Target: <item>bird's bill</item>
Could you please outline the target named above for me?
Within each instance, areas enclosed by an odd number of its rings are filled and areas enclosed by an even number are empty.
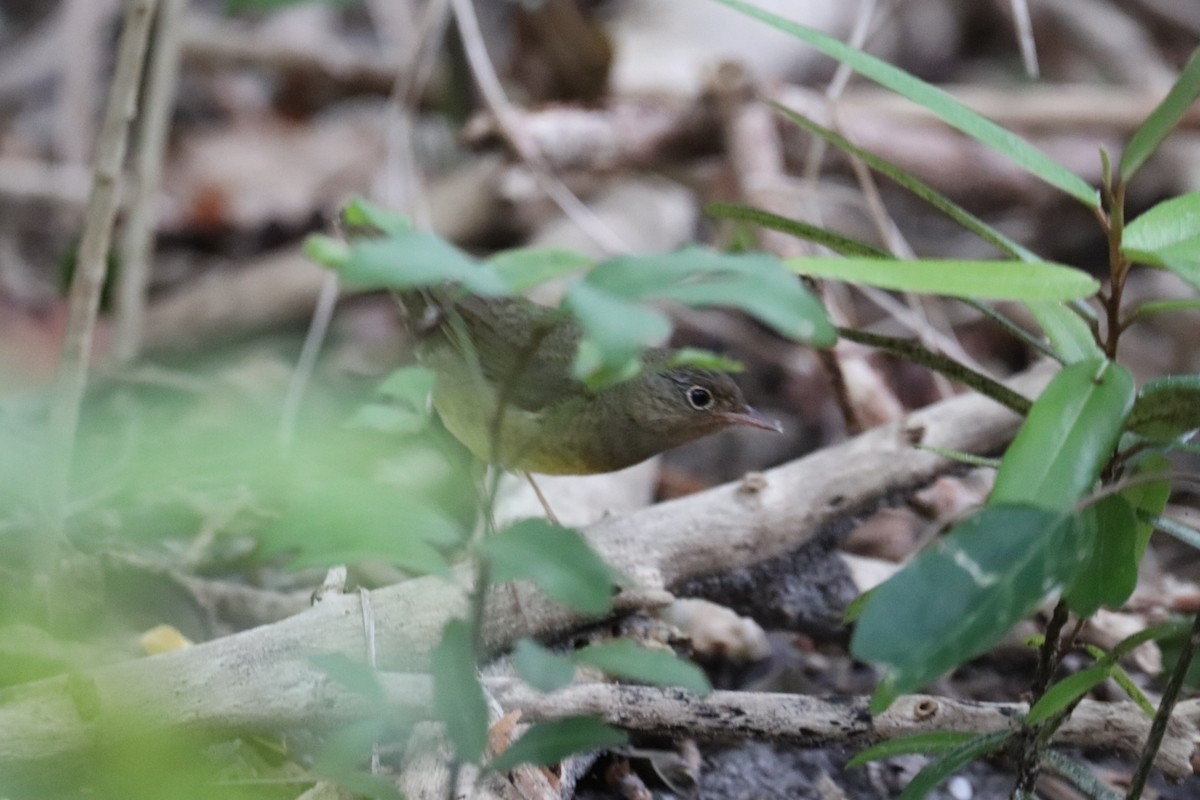
[[[778,433],[783,433],[783,425],[777,420],[773,420],[747,405],[737,412],[725,412],[720,415],[723,420],[732,425],[744,425]]]

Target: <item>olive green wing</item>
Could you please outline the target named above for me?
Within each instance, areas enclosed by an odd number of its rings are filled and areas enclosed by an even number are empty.
[[[554,309],[538,305],[522,298],[492,298],[468,295],[442,306],[441,335],[464,359],[476,362],[484,377],[503,394],[506,403],[525,410],[536,411],[584,392],[582,384],[571,376],[571,368],[581,335],[577,325]]]

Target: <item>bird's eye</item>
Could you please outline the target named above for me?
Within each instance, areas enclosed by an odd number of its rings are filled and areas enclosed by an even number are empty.
[[[713,403],[713,397],[710,391],[704,387],[696,386],[692,386],[687,390],[686,395],[688,402],[694,409],[701,410],[708,408]]]

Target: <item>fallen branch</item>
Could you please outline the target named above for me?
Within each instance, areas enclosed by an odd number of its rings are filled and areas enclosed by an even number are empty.
[[[523,723],[590,714],[630,731],[725,742],[753,739],[813,748],[834,746],[860,748],[882,741],[920,733],[941,732],[990,733],[1016,727],[1029,706],[1018,703],[980,703],[921,695],[901,696],[887,712],[873,717],[868,710],[868,697],[830,697],[717,690],[703,699],[681,690],[605,683],[578,684],[544,695],[511,677],[492,677],[483,682],[505,711],[520,711]],[[103,690],[124,692],[120,711],[141,722],[240,730],[250,732],[334,729],[384,712],[396,719],[420,719],[431,714],[432,681],[427,675],[379,673],[384,705],[349,690],[306,661],[280,663],[274,691],[258,696],[237,687],[237,670],[212,670],[213,681],[229,681],[228,690],[215,682],[209,695],[177,696],[159,686],[138,683],[150,674],[144,669],[126,669],[120,684],[109,680]],[[54,701],[43,695],[35,707],[29,698],[11,699],[0,715],[3,722],[0,759],[6,762],[47,759],[82,748],[87,742],[86,729],[103,723],[99,715],[86,724],[48,726],[47,720],[73,715],[88,702],[78,682],[63,678],[41,683],[58,685]],[[1141,750],[1151,723],[1135,703],[1084,700],[1052,740],[1058,745],[1109,748],[1135,754]],[[1200,699],[1178,705],[1155,763],[1169,779],[1180,780],[1192,774],[1191,758],[1199,742]],[[162,658],[134,662],[143,668]],[[28,712],[18,719],[12,712],[19,707]]]
[[[526,723],[590,713],[627,730],[692,737],[707,740],[764,740],[808,747],[845,746],[862,747],[882,741],[920,733],[943,732],[990,733],[1016,727],[1029,706],[1017,703],[980,703],[921,695],[901,696],[885,713],[871,717],[868,697],[817,697],[805,695],[718,691],[702,699],[683,691],[614,684],[578,684],[545,696],[512,678],[489,680],[487,687],[506,709],[519,709]],[[1051,741],[1061,745],[1110,748],[1137,754],[1144,743],[1152,721],[1132,702],[1108,703],[1084,700]],[[1193,774],[1191,759],[1200,739],[1196,724],[1200,701],[1180,703],[1155,764],[1168,777],[1178,781]]]
[[[882,503],[883,499],[927,483],[955,466],[951,462],[914,444],[985,454],[997,450],[1011,437],[1020,418],[984,397],[966,394],[916,412],[903,422],[881,427],[778,468],[694,495],[595,523],[583,531],[594,548],[614,566],[640,583],[638,590],[617,599],[617,612],[643,606],[657,589],[763,561],[798,548],[821,534],[827,527]],[[361,660],[367,648],[358,596],[333,596],[297,616],[179,651],[15,687],[0,695],[0,762],[62,755],[85,747],[97,730],[97,720],[111,710],[131,710],[164,727],[184,724],[274,731],[328,718],[328,697],[336,692],[321,675],[315,685],[309,655],[337,652]],[[448,619],[465,614],[467,571],[457,573],[458,586],[439,577],[418,578],[372,593],[371,604],[378,634],[377,663],[384,670],[421,670]],[[497,653],[523,635],[564,633],[590,620],[553,602],[531,586],[521,583],[496,586],[489,596],[484,631],[485,647]],[[1050,377],[1044,366],[1020,376],[1011,385],[1018,391],[1034,394]]]

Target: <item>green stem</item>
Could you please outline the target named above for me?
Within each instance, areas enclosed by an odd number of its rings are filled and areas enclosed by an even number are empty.
[[[1142,319],[1154,314],[1184,310],[1190,310],[1200,307],[1200,300],[1193,299],[1154,301],[1145,303],[1137,307],[1122,323],[1123,329]]]
[[[1124,328],[1120,315],[1121,301],[1130,263],[1121,250],[1123,240],[1125,185],[1118,181],[1104,192],[1108,206],[1107,231],[1111,287],[1105,306],[1107,321],[1106,339],[1104,345],[1105,352],[1109,359],[1115,359],[1121,334]]]
[[[1018,339],[1030,347],[1061,364],[1066,364],[1066,360],[1049,345],[995,309],[981,302],[971,299],[964,299],[965,303],[978,311]]]
[[[1030,694],[1030,708],[1044,695],[1058,667],[1062,653],[1060,638],[1069,616],[1069,611],[1064,601],[1059,600],[1047,625],[1045,635],[1039,653],[1038,667]],[[1020,765],[1018,783],[1014,795],[1024,794],[1032,797],[1040,768],[1039,754],[1040,748],[1040,736],[1043,726],[1026,727],[1021,739],[1019,754]]]
[[[883,350],[930,369],[987,396],[1019,414],[1025,415],[1032,405],[1031,401],[999,382],[948,357],[929,350],[913,340],[880,335],[838,326],[837,331],[840,337]]]
[[[1143,792],[1158,751],[1195,653],[1200,647],[1200,610],[1196,615],[1186,643],[1174,667],[1165,689],[1156,714],[1152,723],[1148,738],[1137,767],[1132,777],[1127,795],[1127,800],[1139,800]]]

